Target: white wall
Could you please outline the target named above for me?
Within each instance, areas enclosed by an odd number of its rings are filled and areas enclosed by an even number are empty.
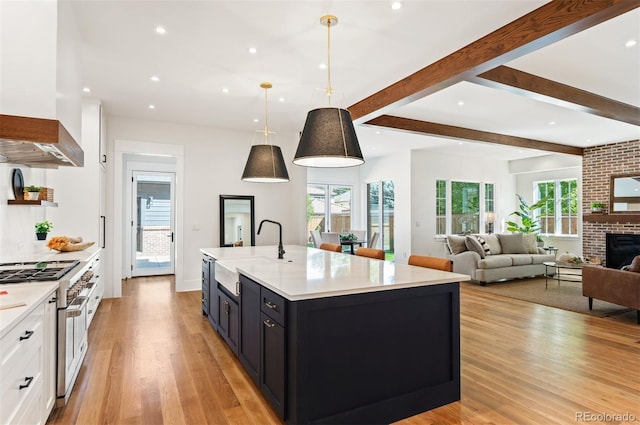
[[[577,178],[579,194],[578,209],[578,234],[582,236],[582,213],[581,209],[582,189],[582,178],[581,158],[574,156],[551,155],[512,162],[512,171],[519,172],[516,176],[516,193],[521,194],[529,203],[533,202],[534,182],[560,179]],[[582,255],[582,238],[578,236],[574,237],[544,237],[545,246],[554,246],[559,248],[558,253],[570,252],[576,255]]]
[[[495,208],[496,216],[495,233],[503,231],[503,222],[516,207],[515,196],[515,177],[509,173],[509,161],[486,159],[480,159],[435,153],[428,150],[417,150],[412,152],[411,159],[411,179],[412,183],[411,200],[411,216],[407,218],[411,225],[412,237],[411,252],[420,255],[442,256],[444,252],[444,240],[436,238],[435,204],[436,179],[491,183],[495,183]]]
[[[0,165],[0,262],[19,260],[31,255],[36,250],[44,248],[44,243],[35,239],[35,223],[49,218],[46,214],[52,210],[47,207],[19,205],[8,205],[7,201],[15,199],[12,190],[12,177],[13,169],[18,168],[22,171],[25,185],[47,186],[45,173],[45,169],[34,169],[20,165],[4,163]]]
[[[268,184],[242,182],[241,176],[251,146],[253,133],[249,130],[244,133],[211,128],[160,122],[136,120],[119,117],[107,117],[107,146],[109,158],[107,192],[107,205],[111,206],[109,214],[122,216],[115,206],[115,197],[122,197],[122,177],[113,169],[114,159],[114,140],[122,141],[147,142],[150,148],[164,144],[183,146],[184,158],[184,176],[178,176],[177,188],[182,187],[184,192],[184,214],[182,218],[183,235],[175,235],[183,242],[182,253],[184,260],[184,271],[183,282],[176,282],[176,288],[183,290],[197,290],[201,285],[200,248],[219,246],[219,195],[255,195],[256,229],[261,219],[270,219],[282,223],[284,244],[305,244],[306,238],[305,204],[306,184],[306,170],[291,163],[297,144],[297,134],[281,135],[279,140],[291,179],[289,183]],[[278,240],[278,227],[267,224],[256,238],[256,245],[276,245]],[[114,277],[121,274],[119,264],[114,264]],[[114,240],[112,234],[107,236],[107,245],[113,246]]]

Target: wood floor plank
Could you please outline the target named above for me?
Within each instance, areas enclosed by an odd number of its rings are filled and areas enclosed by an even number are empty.
[[[594,317],[511,299],[462,287],[461,292],[461,400],[398,422],[405,425],[457,424],[559,424],[576,423],[576,415],[581,412],[634,415],[629,423],[640,424],[640,328],[632,315],[629,320]],[[199,292],[176,293],[171,276],[129,279],[123,283],[123,298],[103,300],[89,331],[89,346],[86,358],[67,406],[54,410],[47,424],[187,424],[276,425],[281,423],[231,351],[201,313]]]

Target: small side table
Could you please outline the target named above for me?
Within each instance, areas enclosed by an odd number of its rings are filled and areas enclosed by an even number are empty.
[[[558,248],[557,247],[549,246],[547,247],[543,247],[544,250],[549,253],[553,253],[555,258],[556,257],[557,257]]]

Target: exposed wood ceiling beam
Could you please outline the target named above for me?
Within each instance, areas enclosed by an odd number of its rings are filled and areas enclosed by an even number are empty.
[[[634,9],[640,6],[640,0],[604,0],[582,1],[554,0],[447,56],[349,107],[354,122],[361,124],[384,113],[490,70],[546,46]]]
[[[567,108],[600,116],[635,125],[640,125],[640,108],[620,102],[586,91],[505,66],[500,66],[469,80],[469,81],[486,87],[502,89],[531,98]]]
[[[388,115],[383,115],[367,122],[366,124],[370,125],[396,129],[424,135],[428,135],[449,138],[470,140],[531,149],[535,149],[565,154],[579,155],[583,155],[583,148],[506,135],[435,123]]]

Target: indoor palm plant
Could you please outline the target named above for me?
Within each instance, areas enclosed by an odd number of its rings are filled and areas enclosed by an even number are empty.
[[[531,205],[530,206],[521,195],[516,194],[519,200],[519,211],[515,211],[510,214],[510,216],[515,215],[520,217],[520,224],[514,221],[506,221],[507,231],[528,234],[537,234],[541,229],[538,221],[534,217],[535,211],[543,207],[547,201],[546,197]]]

